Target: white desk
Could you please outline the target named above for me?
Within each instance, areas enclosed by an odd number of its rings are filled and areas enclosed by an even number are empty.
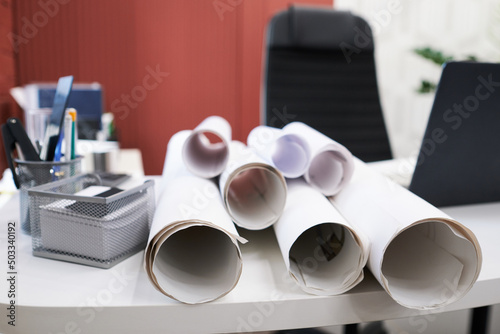
[[[323,326],[416,316],[423,312],[405,308],[395,303],[370,275],[358,286],[343,295],[326,297],[309,295],[303,292],[288,277],[272,229],[261,231],[240,231],[250,242],[242,247],[244,265],[242,277],[235,289],[226,296],[214,302],[198,305],[186,305],[173,301],[155,290],[148,280],[142,268],[143,251],[107,270],[31,256],[31,238],[20,231],[17,204],[8,202],[1,211],[0,226],[0,267],[3,273],[0,286],[0,333],[203,333],[223,333]],[[478,280],[470,292],[462,299],[447,307],[434,312],[444,312],[500,303],[500,244],[497,239],[500,234],[500,203],[494,203],[444,209],[447,213],[474,231],[482,247],[484,260],[482,270]],[[16,328],[8,326],[6,317],[7,297],[7,221],[14,218],[17,222],[17,271]]]

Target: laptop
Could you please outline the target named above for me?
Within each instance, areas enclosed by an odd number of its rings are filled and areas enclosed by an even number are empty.
[[[500,64],[468,62],[450,62],[444,66],[421,146],[416,165],[409,188],[414,193],[436,206],[447,206],[500,201]]]

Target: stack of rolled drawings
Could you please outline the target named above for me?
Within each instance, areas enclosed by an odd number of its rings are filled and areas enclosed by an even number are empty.
[[[467,228],[424,200],[386,178],[369,169],[363,162],[355,160],[356,171],[350,183],[337,195],[330,199],[350,222],[355,224],[367,234],[371,241],[371,249],[368,267],[383,287],[396,302],[409,308],[428,309],[443,307],[463,297],[470,289],[479,276],[482,260],[481,250],[475,235]]]
[[[177,133],[169,140],[158,198],[158,205],[153,220],[145,255],[145,269],[150,280],[159,291],[172,298],[188,304],[204,303],[221,297],[228,293],[236,286],[242,271],[241,253],[238,242],[245,243],[246,239],[240,238],[234,223],[248,229],[263,229],[276,222],[281,215],[286,201],[286,182],[281,173],[250,150],[242,143],[231,140],[231,128],[224,118],[212,116],[206,119],[193,130],[185,130]]]
[[[358,284],[364,277],[363,269],[367,261],[369,248],[369,241],[355,225],[350,224],[325,196],[339,193],[349,181],[353,173],[354,162],[351,153],[343,146],[303,123],[296,122],[286,125],[282,130],[263,126],[253,129],[248,138],[248,145],[270,163],[287,175],[288,195],[285,209],[277,223],[273,226],[283,258],[290,275],[303,290],[311,294],[324,295],[334,295],[344,293]]]
[[[427,202],[375,172],[355,157],[342,145],[303,123],[293,122],[280,129],[260,125],[252,130],[247,139],[247,144],[232,140],[230,124],[221,117],[211,116],[194,129],[179,132],[172,137],[168,145],[157,206],[145,254],[145,269],[153,285],[164,294],[182,302],[192,304],[212,301],[229,293],[237,285],[243,266],[239,243],[247,242],[238,235],[237,227],[251,230],[273,229],[288,273],[303,291],[317,295],[338,295],[350,290],[363,280],[366,266],[396,302],[408,308],[427,309],[445,306],[459,299],[469,291],[479,275],[482,259],[480,246],[472,232]]]
[[[238,282],[242,269],[241,252],[237,241],[245,242],[238,234],[234,225],[224,208],[217,185],[211,180],[197,176],[188,171],[182,159],[182,147],[190,135],[191,131],[181,131],[173,136],[169,143],[164,167],[162,187],[158,199],[158,205],[154,216],[147,246],[145,252],[145,269],[150,280],[159,291],[172,298],[188,304],[202,303],[214,300],[230,292]]]

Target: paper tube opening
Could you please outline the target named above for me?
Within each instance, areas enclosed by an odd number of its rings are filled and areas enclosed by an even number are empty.
[[[220,174],[224,169],[228,161],[229,155],[228,143],[218,134],[212,131],[194,131],[188,138],[185,143],[183,149],[183,156],[186,167],[194,174],[206,178],[211,178]]]
[[[182,302],[192,304],[206,302],[216,299],[226,294],[233,289],[239,279],[241,272],[241,262],[239,258],[238,248],[227,234],[220,230],[204,226],[194,226],[176,232],[162,243],[153,264],[153,272],[159,285],[163,290],[174,298]]]
[[[344,176],[344,168],[345,158],[337,152],[328,150],[320,153],[313,158],[306,174],[306,180],[314,187],[327,196],[335,195],[341,188],[341,186]]]
[[[382,278],[389,292],[397,302],[404,306],[412,308],[427,309],[445,306],[462,297],[470,288],[476,278],[478,265],[477,254],[472,243],[443,222],[429,220],[412,226],[397,235],[388,246],[385,252],[382,264]]]
[[[236,224],[242,227],[253,230],[266,228],[276,222],[283,212],[286,200],[286,185],[283,178],[278,174],[267,168],[261,167],[252,167],[238,171],[227,188],[227,192],[226,199],[228,211]]]
[[[274,151],[272,155],[272,163],[282,172],[285,177],[294,178],[302,176],[305,172],[308,166],[310,157],[310,152],[304,140],[298,136],[293,134],[289,134],[278,138],[275,143],[274,147]]]
[[[324,294],[324,290],[331,294],[343,293],[347,287],[361,275],[362,268],[359,264],[362,257],[362,250],[354,238],[350,230],[341,224],[329,223],[324,223],[312,227],[301,234],[294,243],[291,248],[289,253],[290,265],[290,273],[297,281],[301,288],[307,292]]]

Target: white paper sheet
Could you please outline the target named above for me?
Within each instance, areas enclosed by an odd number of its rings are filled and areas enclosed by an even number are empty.
[[[368,265],[373,274],[395,301],[404,306],[417,309],[431,309],[445,306],[459,299],[468,292],[478,277],[482,262],[481,249],[474,234],[464,226],[450,218],[440,210],[412,193],[372,170],[364,163],[356,159],[354,176],[349,184],[331,200],[348,221],[362,229],[372,242]]]
[[[264,126],[256,126],[250,133],[247,139],[247,145],[266,161],[282,172],[283,176],[290,178],[296,178],[302,176],[308,168],[310,163],[310,150],[308,144],[303,138],[296,134],[286,134],[280,129]]]
[[[191,133],[189,137],[185,142],[182,153],[185,165],[189,171],[198,176],[206,178],[210,178],[218,176],[224,169],[228,161],[228,144],[231,140],[231,126],[224,118],[217,116],[210,116],[197,126]]]
[[[369,244],[368,239],[346,220],[325,196],[305,182],[302,178],[287,180],[288,188],[288,194],[286,206],[282,216],[273,227],[287,268],[291,276],[303,290],[309,293],[319,295],[334,295],[344,293],[358,284],[364,278],[363,269],[367,261],[369,250]],[[333,231],[340,242],[343,233],[344,238],[338,253],[328,261],[327,256],[328,252],[324,251],[318,241],[318,237],[325,241]]]
[[[352,154],[342,145],[305,124],[300,122],[293,122],[286,125],[283,129],[283,133],[298,135],[306,141],[310,150],[311,160],[304,176],[306,181],[325,195],[329,196],[337,194],[351,179],[354,167]]]
[[[285,206],[287,193],[286,182],[281,172],[267,163],[244,144],[233,140],[230,144],[230,155],[227,167],[221,175],[219,179],[219,186],[224,203],[229,214],[238,226],[251,230],[258,230],[266,228],[275,223],[281,215]]]
[[[181,131],[173,136],[169,143],[163,173],[162,188],[153,220],[145,255],[145,269],[150,280],[158,291],[172,298],[188,304],[194,304],[212,301],[230,292],[238,282],[242,268],[241,253],[237,242],[247,242],[239,236],[234,225],[224,207],[216,184],[211,180],[192,175],[183,164],[181,152],[182,146],[192,131]]]

